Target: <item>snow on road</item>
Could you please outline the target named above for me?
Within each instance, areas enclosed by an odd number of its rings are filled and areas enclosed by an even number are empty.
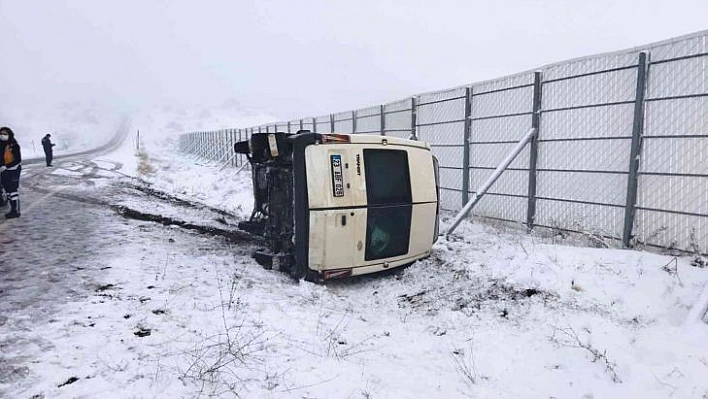
[[[464,221],[453,238],[440,238],[431,257],[402,270],[321,285],[294,281],[281,273],[264,270],[249,257],[259,242],[244,235],[213,235],[214,231],[232,231],[237,221],[248,216],[252,207],[248,171],[224,170],[154,148],[140,159],[125,151],[92,160],[65,161],[52,172],[36,166],[28,168],[23,179],[23,216],[0,224],[0,397],[17,398],[241,397],[252,398],[454,398],[461,397],[699,398],[708,396],[708,324],[684,322],[708,281],[708,270],[690,265],[691,258],[646,252],[559,245],[550,238]],[[170,219],[204,227],[193,229],[166,225]],[[158,222],[134,219],[130,215],[161,216]]]

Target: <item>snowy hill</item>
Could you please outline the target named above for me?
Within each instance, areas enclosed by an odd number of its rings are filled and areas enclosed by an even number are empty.
[[[123,111],[96,103],[84,103],[75,101],[58,104],[47,104],[39,103],[31,108],[6,105],[0,108],[0,118],[2,125],[11,127],[16,134],[25,158],[43,157],[41,138],[49,132],[52,136],[52,140],[56,145],[54,149],[56,155],[88,150],[106,143],[127,120],[132,133],[131,137],[134,144],[135,134],[140,129],[142,143],[148,145],[169,146],[178,135],[192,131],[242,127],[271,121],[277,119],[268,113],[241,105],[238,101],[231,99],[216,106],[204,105],[163,106],[137,111]]]
[[[148,145],[168,145],[174,142],[180,134],[203,130],[210,131],[228,128],[237,128],[251,126],[275,120],[275,117],[265,112],[242,106],[238,101],[231,99],[217,106],[200,105],[184,106],[163,106],[135,114],[131,119],[133,131],[140,130],[141,141]]]
[[[44,157],[40,141],[48,133],[52,135],[52,140],[56,145],[54,149],[56,154],[83,151],[105,144],[116,132],[118,127],[125,117],[124,113],[106,110],[104,106],[94,103],[83,103],[74,101],[60,104],[44,104],[40,102],[31,108],[24,108],[15,107],[10,103],[0,108],[0,119],[3,125],[11,127],[16,134],[18,140],[23,149],[24,158]]]

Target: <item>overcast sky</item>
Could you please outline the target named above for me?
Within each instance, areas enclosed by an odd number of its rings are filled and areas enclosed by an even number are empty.
[[[632,47],[708,28],[708,0],[667,1],[646,0],[522,1],[425,0],[413,1],[359,0],[354,1],[318,0],[205,1],[160,0],[122,1],[0,0],[0,97],[0,106],[29,107],[69,101],[96,102],[120,109],[143,109],[157,105],[198,104],[217,106],[232,98],[247,107],[265,110],[284,120],[353,109],[405,98],[413,94],[495,78],[571,58]]]

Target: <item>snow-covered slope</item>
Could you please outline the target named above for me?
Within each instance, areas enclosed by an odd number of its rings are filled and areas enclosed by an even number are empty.
[[[281,273],[262,269],[249,257],[257,242],[230,240],[177,227],[126,219],[97,204],[107,203],[204,225],[230,226],[248,216],[252,203],[249,171],[238,172],[173,152],[171,121],[180,121],[186,130],[205,121],[161,111],[137,119],[146,140],[139,153],[128,141],[121,150],[86,165],[124,165],[120,173],[96,173],[95,168],[69,164],[59,168],[76,172],[51,176],[65,197],[91,200],[80,204],[35,193],[10,237],[0,236],[0,244],[24,256],[4,259],[13,266],[1,282],[15,288],[5,290],[0,309],[26,306],[28,310],[0,313],[0,393],[12,397],[104,398],[153,397],[344,398],[672,398],[703,398],[708,396],[708,325],[692,316],[708,283],[708,270],[689,256],[572,245],[569,237],[532,235],[465,219],[453,237],[440,237],[430,258],[399,271],[320,285],[293,280]],[[168,198],[132,195],[137,178]],[[187,207],[174,199],[194,201],[228,213],[228,217],[201,206]],[[61,234],[69,226],[86,237],[68,240]],[[41,253],[26,251],[25,240],[42,249]],[[47,289],[28,297],[36,288],[28,278]],[[450,225],[453,215],[445,214],[442,227]],[[27,208],[43,200],[42,211]],[[33,303],[47,296],[53,301]],[[39,173],[35,165],[27,173]]]

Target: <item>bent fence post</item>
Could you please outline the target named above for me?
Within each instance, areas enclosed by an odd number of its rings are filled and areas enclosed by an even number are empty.
[[[638,176],[643,132],[644,110],[647,68],[647,52],[640,52],[638,60],[634,114],[631,145],[629,161],[629,169],[625,209],[624,226],[622,240],[624,247],[630,247],[631,243],[635,217],[638,186]]]
[[[445,235],[449,235],[453,233],[462,220],[479,201],[486,192],[492,185],[496,181],[522,150],[529,141],[536,135],[536,128],[531,128],[517,144],[515,148],[513,149],[485,182],[482,186],[478,188],[476,192],[462,210],[458,214]]]
[[[539,146],[538,141],[540,135],[542,88],[542,73],[538,70],[534,75],[532,111],[532,128],[536,129],[536,134],[530,145],[529,164],[528,196],[526,224],[529,231],[533,229],[535,223],[536,209],[537,185],[537,171],[538,149]]]

